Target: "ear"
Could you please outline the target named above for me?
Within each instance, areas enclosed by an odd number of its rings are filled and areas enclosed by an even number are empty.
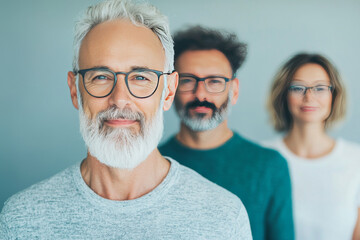
[[[168,75],[167,84],[168,85],[163,87],[166,87],[165,98],[163,108],[164,112],[165,111],[169,110],[173,102],[178,84],[178,73],[176,72],[171,73],[173,74]]]
[[[232,80],[231,85],[232,85],[230,91],[233,91],[232,100],[231,98],[231,103],[232,105],[236,104],[239,94],[239,84],[240,86],[239,80],[240,79],[236,78]]]
[[[67,75],[67,82],[69,87],[71,99],[73,104],[76,109],[79,109],[78,102],[77,90],[76,81],[76,75],[71,71],[69,71]]]

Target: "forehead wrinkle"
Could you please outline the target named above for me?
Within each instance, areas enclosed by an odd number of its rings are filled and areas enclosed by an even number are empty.
[[[116,68],[116,70],[110,67],[111,66],[103,65],[97,65],[90,67],[92,68],[107,69],[114,71],[114,72],[121,71],[120,68],[118,71]],[[141,66],[133,65],[135,66],[130,66],[130,71],[142,69],[151,69],[147,66]]]

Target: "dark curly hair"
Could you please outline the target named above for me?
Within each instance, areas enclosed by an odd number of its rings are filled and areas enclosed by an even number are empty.
[[[209,50],[214,49],[222,52],[230,62],[234,76],[236,72],[240,67],[244,61],[247,54],[247,44],[240,42],[235,34],[223,31],[212,29],[207,28],[200,26],[194,26],[185,30],[175,33],[174,36],[175,64],[177,59],[180,55],[186,51],[193,50]]]

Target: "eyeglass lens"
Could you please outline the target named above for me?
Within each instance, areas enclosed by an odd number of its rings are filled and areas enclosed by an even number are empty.
[[[289,91],[292,95],[299,96],[303,96],[309,91],[315,95],[316,96],[322,96],[326,95],[330,93],[332,88],[331,86],[321,85],[311,87],[307,87],[299,85],[292,85],[294,86],[290,86]]]
[[[85,73],[84,78],[85,87],[88,92],[92,95],[98,97],[102,97],[108,95],[113,89],[115,85],[115,81],[116,77],[115,73],[107,70],[90,70]],[[158,82],[158,76],[155,72],[144,70],[139,71],[135,70],[127,73],[127,86],[129,91],[134,95],[138,97],[145,97],[151,95],[155,90],[157,86]]]
[[[218,77],[209,77],[204,80],[206,90],[209,92],[213,93],[217,93],[222,92],[225,90],[226,86],[226,81],[224,78]],[[197,88],[198,81],[195,77],[187,76],[180,76],[178,89],[180,92],[184,92],[193,91]]]

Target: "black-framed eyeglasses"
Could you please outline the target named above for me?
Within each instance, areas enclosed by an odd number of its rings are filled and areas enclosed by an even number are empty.
[[[160,76],[164,75],[168,75],[172,73],[165,73],[157,70],[142,68],[132,70],[128,72],[115,72],[107,68],[91,68],[85,69],[78,70],[75,74],[79,73],[82,77],[84,87],[88,94],[94,97],[98,98],[102,98],[106,97],[110,95],[114,89],[118,80],[117,75],[121,74],[125,75],[125,81],[127,88],[131,95],[137,98],[146,98],[152,96],[156,91],[158,87],[159,83]]]
[[[220,93],[226,90],[226,83],[235,78],[233,75],[232,79],[221,76],[209,76],[202,78],[196,76],[192,74],[182,73],[184,74],[179,74],[179,82],[177,91],[180,92],[191,92],[195,91],[198,85],[198,82],[203,81],[205,86],[205,89],[210,93]]]
[[[323,96],[327,94],[332,93],[334,89],[334,87],[330,85],[319,85],[310,87],[306,87],[301,85],[291,85],[288,90],[289,90],[289,93],[295,96],[297,96],[301,97],[306,95],[307,90],[309,90],[316,96]]]

